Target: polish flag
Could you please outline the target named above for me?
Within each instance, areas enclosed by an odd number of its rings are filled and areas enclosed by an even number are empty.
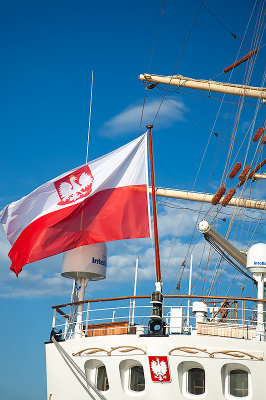
[[[12,203],[4,208],[1,213],[1,221],[12,246],[9,254],[12,264],[10,268],[18,275],[25,264],[34,262],[74,248],[90,244],[125,239],[151,237],[150,226],[148,184],[147,151],[147,133],[114,151],[87,164],[72,170],[46,183],[18,201]]]

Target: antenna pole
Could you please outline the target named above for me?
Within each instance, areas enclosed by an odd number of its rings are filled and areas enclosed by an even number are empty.
[[[84,335],[83,330],[83,312],[84,302],[83,304],[85,293],[85,289],[87,284],[89,280],[85,278],[79,278],[78,281],[79,285],[80,283],[80,288],[78,296],[78,301],[83,303],[78,305],[77,316],[75,328],[75,332],[74,337],[76,338],[80,338]]]
[[[152,192],[153,217],[154,225],[154,237],[155,249],[156,271],[156,280],[157,278],[156,286],[156,290],[161,292],[161,285],[162,287],[161,278],[160,260],[159,249],[158,231],[157,220],[156,198],[155,189],[154,167],[153,159],[153,155],[152,136],[152,131],[153,125],[147,125],[146,127],[148,130],[149,138],[150,158],[151,170]]]
[[[89,118],[88,131],[87,143],[86,160],[86,165],[88,161],[88,157],[89,141],[90,132],[91,118],[92,103],[92,99],[93,83],[93,69],[92,72],[91,85],[91,89],[90,106]]]

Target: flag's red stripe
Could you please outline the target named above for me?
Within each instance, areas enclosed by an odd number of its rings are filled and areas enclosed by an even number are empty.
[[[89,244],[124,239],[149,237],[150,235],[147,199],[147,190],[146,185],[139,185],[137,186],[129,186],[112,189],[103,190],[88,198],[81,203],[64,208],[45,215],[39,218],[26,227],[14,244],[9,253],[9,257],[12,262],[11,269],[18,275],[24,265],[74,248]]]

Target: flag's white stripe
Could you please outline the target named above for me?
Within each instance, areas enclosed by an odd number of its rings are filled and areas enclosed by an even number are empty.
[[[149,179],[149,175],[148,160],[148,156],[147,158],[148,152],[148,147],[147,142],[148,138],[148,134],[146,131],[146,134],[145,139],[146,137],[145,144],[145,156],[144,158],[143,156],[145,165],[143,169],[143,170],[145,173],[145,181],[148,186]],[[151,217],[150,210],[150,200],[149,191],[147,187],[147,198],[148,210],[149,210],[148,214],[149,224],[149,229],[151,237],[152,237]]]
[[[140,137],[112,152],[91,162],[88,164],[91,170],[94,180],[89,197],[102,190],[132,185],[148,184],[147,175],[147,135],[145,134]],[[81,167],[80,166],[57,177],[46,183],[18,201],[12,203],[2,211],[2,223],[6,231],[9,242],[13,244],[21,233],[30,223],[44,215],[65,207],[72,205],[73,203],[63,206],[57,206],[60,199],[53,183]],[[77,204],[85,200],[83,198],[74,202]]]

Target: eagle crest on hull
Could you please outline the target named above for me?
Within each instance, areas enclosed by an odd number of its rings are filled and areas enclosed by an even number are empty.
[[[170,375],[169,370],[168,361],[166,356],[149,356],[149,362],[150,366],[151,376],[153,382],[162,382],[160,383],[166,382],[170,382]]]

